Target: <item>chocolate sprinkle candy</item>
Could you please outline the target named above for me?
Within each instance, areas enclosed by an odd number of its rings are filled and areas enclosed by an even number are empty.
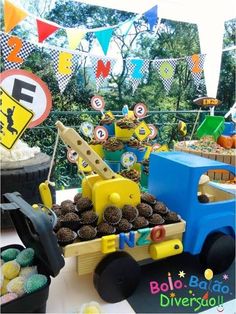
[[[137,205],[137,208],[139,212],[139,215],[148,218],[146,217],[150,217],[153,213],[153,210],[151,206],[145,203],[141,203]]]
[[[103,216],[104,220],[109,223],[113,225],[115,225],[119,223],[122,217],[122,211],[118,208],[114,206],[108,206],[104,211]]]
[[[130,222],[131,222],[137,217],[139,213],[136,207],[129,205],[124,205],[122,209],[122,217],[126,219]]]
[[[142,192],[144,193],[141,193],[141,202],[146,203],[150,205],[154,205],[156,203],[156,199],[155,196],[154,196],[151,194],[146,192]]]

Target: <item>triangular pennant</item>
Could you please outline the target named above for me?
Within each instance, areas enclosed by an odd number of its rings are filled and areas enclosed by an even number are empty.
[[[37,19],[36,20],[37,24],[38,36],[38,41],[39,43],[43,42],[43,41],[57,30],[58,30],[59,26],[53,25],[44,21]]]
[[[79,29],[73,28],[67,28],[66,30],[68,42],[69,44],[69,48],[73,50],[75,50],[79,45],[81,41],[84,37],[86,33],[85,31]]]
[[[133,93],[134,93],[138,86],[141,82],[144,77],[145,73],[149,72],[148,71],[149,65],[149,60],[137,59],[127,59],[127,66],[129,74],[129,80],[130,80],[132,85],[132,89]]]
[[[95,32],[95,34],[100,44],[105,55],[106,55],[108,50],[110,41],[113,33],[113,28],[108,28],[103,30]]]
[[[201,81],[204,66],[205,56],[206,55],[197,54],[190,56],[186,57],[187,62],[193,78],[195,86],[198,88]]]
[[[156,4],[155,6],[151,8],[151,9],[144,13],[144,16],[147,18],[149,26],[150,26],[150,30],[152,31],[154,26],[157,22],[158,12],[157,14],[158,10],[158,6]]]
[[[77,54],[72,54],[65,52],[61,51],[51,50],[51,54],[50,55],[52,59],[53,63],[53,66],[58,83],[59,88],[61,93],[63,93],[73,74],[76,69],[77,65],[78,65],[79,57]]]
[[[7,0],[5,0],[4,3],[4,18],[5,32],[8,33],[17,25],[28,16],[28,13],[25,11],[16,6],[9,1]]]
[[[115,62],[116,62],[115,59],[112,59],[107,57],[103,57],[91,56],[90,59],[94,72],[95,79],[96,81],[96,87],[98,92],[100,88],[108,78],[109,76],[112,72]]]
[[[170,59],[168,60],[158,60],[153,62],[154,67],[158,70],[160,76],[163,83],[165,89],[168,94],[174,79],[174,76],[176,64],[177,63],[175,59]]]
[[[122,35],[126,36],[129,32],[134,22],[134,19],[130,20],[129,20],[121,24],[120,25],[118,28],[119,32],[120,30],[121,35]]]
[[[33,50],[35,47],[34,45],[28,42],[24,41],[18,37],[14,36],[10,36],[2,33],[1,38],[1,47],[3,58],[5,70],[12,69],[19,69]]]

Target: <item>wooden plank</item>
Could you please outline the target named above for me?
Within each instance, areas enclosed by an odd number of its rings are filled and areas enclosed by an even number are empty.
[[[224,155],[223,162],[229,164],[230,164],[231,160],[231,156],[229,155]],[[222,179],[225,180],[229,180],[230,179],[230,175],[228,171],[226,174],[225,172],[222,176]]]

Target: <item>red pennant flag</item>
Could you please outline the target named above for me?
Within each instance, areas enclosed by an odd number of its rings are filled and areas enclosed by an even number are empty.
[[[209,292],[208,291],[203,295],[202,299],[207,300],[208,300],[209,296]]]
[[[45,22],[40,20],[36,19],[38,32],[38,42],[40,43],[42,42],[53,33],[57,30],[58,30],[59,26],[56,26]]]

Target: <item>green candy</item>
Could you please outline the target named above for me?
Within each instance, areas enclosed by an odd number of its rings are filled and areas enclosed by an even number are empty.
[[[3,251],[2,250],[1,257],[4,261],[5,262],[6,262],[16,259],[17,255],[21,252],[20,251],[19,249],[12,248],[8,248],[10,249],[7,249]]]
[[[46,286],[47,282],[47,277],[45,275],[39,274],[34,274],[36,275],[32,275],[26,282],[24,286],[25,292],[27,293],[31,293],[40,289]]]
[[[23,267],[29,266],[32,265],[35,253],[33,249],[31,248],[27,248],[25,249],[19,253],[17,257],[16,256],[16,261]]]

